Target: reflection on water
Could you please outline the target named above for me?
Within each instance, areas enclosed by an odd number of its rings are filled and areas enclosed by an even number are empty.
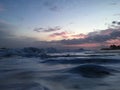
[[[97,55],[92,54],[77,53],[78,56],[80,54],[80,57],[60,57],[44,59],[36,58],[15,57],[9,58],[2,58],[0,61],[0,90],[102,90],[120,90],[120,72],[119,74],[120,68],[120,60],[119,62],[120,57],[118,53],[114,53],[112,56],[112,53],[107,54],[109,53],[104,54],[100,53],[97,53]],[[82,76],[81,72],[82,70],[82,73],[87,74],[93,75],[102,73],[101,75],[105,73],[106,73],[104,69],[103,71],[104,68],[98,67],[95,66],[96,69],[93,68],[95,67],[90,68],[89,66],[89,69],[85,67],[83,71],[83,66],[81,70],[81,65],[93,65],[104,66],[108,73],[109,69],[111,74],[112,73],[113,74],[108,75],[105,77],[94,77],[96,78],[86,77]],[[76,67],[79,67],[77,73],[74,73],[74,71],[77,70]],[[72,72],[69,70],[71,70],[75,70]],[[114,70],[118,72],[113,72]]]

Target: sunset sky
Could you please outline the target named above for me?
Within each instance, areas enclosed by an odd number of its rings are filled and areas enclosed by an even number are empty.
[[[103,47],[108,46],[112,44],[116,44],[119,45],[120,43],[120,0],[0,0],[0,47],[25,47],[29,46],[40,47],[58,47],[65,48],[70,47],[79,48],[83,47],[84,48],[90,48]]]

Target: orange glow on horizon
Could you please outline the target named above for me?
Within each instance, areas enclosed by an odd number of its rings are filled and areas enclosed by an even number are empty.
[[[64,45],[67,47],[74,47],[79,48],[77,47],[84,48],[88,48],[99,47],[101,45],[98,43],[86,43],[84,44],[79,44],[71,45],[73,44],[69,45]]]

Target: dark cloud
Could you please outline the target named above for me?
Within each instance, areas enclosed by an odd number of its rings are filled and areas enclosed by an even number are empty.
[[[15,47],[21,47],[33,45],[33,43],[35,40],[35,39],[23,36],[19,37],[15,35],[15,31],[17,31],[15,26],[12,25],[6,22],[2,21],[0,21],[0,47],[10,47],[14,48]]]
[[[112,24],[116,24],[116,21],[113,21]]]
[[[120,22],[118,21],[113,21],[112,24],[116,25],[114,24],[119,25],[120,25]]]
[[[52,38],[58,37],[67,38],[68,38],[68,35],[69,33],[65,31],[57,33],[54,33],[50,35],[48,36]]]
[[[7,37],[12,37],[13,36],[12,32],[13,33],[14,26],[13,26],[8,23],[4,21],[0,21],[0,38]]]
[[[78,39],[65,40],[61,40],[61,43],[68,45],[73,44],[78,44],[91,43],[103,43],[109,40],[114,39],[118,39],[116,38],[120,37],[120,28],[118,29],[110,29],[102,30],[97,32],[97,31],[89,33],[86,38],[84,38],[80,39],[82,38]],[[109,31],[109,30],[111,31],[105,34],[103,34],[103,32],[107,31],[105,32]]]
[[[117,5],[117,2],[113,2],[111,3],[109,4],[111,5]]]
[[[66,31],[62,31],[62,32],[53,33],[48,36],[51,38],[53,38],[58,37],[62,39],[65,39],[63,38],[68,39],[69,39],[73,37],[77,37],[76,36],[72,36],[73,34],[73,32]]]
[[[119,25],[120,25],[120,22],[116,23]]]
[[[109,28],[118,29],[120,28],[120,21],[113,21],[111,22],[113,23],[109,24]]]
[[[63,38],[65,39],[63,40],[56,41],[56,44],[58,42],[62,44],[60,45],[75,45],[79,44],[77,45],[84,44],[97,44],[95,43],[99,44],[98,43],[101,45],[105,45],[106,42],[120,38],[120,29],[119,22],[117,21],[113,21],[111,25],[114,25],[114,27],[110,27],[110,28],[103,30],[102,30],[91,32],[85,35],[86,34],[75,34],[77,35],[66,33],[67,32],[54,33],[49,36],[54,37],[55,37],[59,36]],[[73,37],[74,39],[69,39],[69,37]],[[78,38],[74,38],[76,37],[78,37]]]
[[[41,48],[53,47],[56,48],[64,48],[64,46],[60,43],[62,42],[56,41],[35,41],[34,43],[36,44],[34,46]]]
[[[120,16],[120,13],[116,13],[118,14],[114,14],[114,16]]]
[[[113,31],[110,35],[109,34],[110,38],[115,39],[118,37],[120,37],[120,30],[115,30],[117,31]]]
[[[42,4],[45,6],[49,6],[53,5],[53,2],[49,1],[46,1]]]
[[[88,36],[86,35],[81,33],[79,34],[71,35],[71,37],[76,38],[84,38]]]
[[[61,9],[59,5],[58,4],[57,0],[52,2],[51,1],[47,1],[42,4],[50,10],[53,11],[57,12],[55,11],[60,11]]]
[[[0,12],[5,10],[5,8],[1,3],[0,6]]]
[[[61,9],[56,6],[54,6],[49,8],[49,9],[53,11],[59,11]]]
[[[52,47],[57,47],[55,48],[60,47],[62,48],[62,45],[60,45],[60,42],[50,41],[51,42],[45,41],[39,41],[34,38],[23,36],[15,36],[17,35],[13,32],[18,30],[12,25],[3,21],[0,21],[0,47],[16,48],[27,47],[37,47],[41,48]],[[55,31],[52,29],[48,29],[50,30],[45,30],[49,32],[51,31]],[[58,29],[58,27],[55,28]]]
[[[44,28],[35,28],[33,31],[39,32],[44,31]]]
[[[119,1],[120,0],[116,1],[118,0],[112,0],[114,1],[111,0],[109,4],[110,5],[114,5],[112,6],[118,5]]]
[[[95,43],[103,45],[102,44],[106,45],[105,44],[105,43],[110,41],[110,42],[115,40],[120,41],[120,26],[116,28],[117,27],[110,28],[103,30],[102,30],[91,32],[85,35],[83,34],[78,34],[74,35],[70,33],[65,31],[61,32],[57,32],[49,35],[51,36],[49,37],[53,37],[53,38],[58,36],[66,39],[62,40],[50,41],[37,41],[36,39],[28,37],[23,36],[19,37],[15,35],[14,31],[16,30],[17,31],[15,27],[12,25],[8,23],[4,22],[1,22],[0,20],[0,47],[28,47],[32,46],[33,47],[41,47],[39,48],[44,47],[42,48],[48,47],[65,48],[67,48],[63,46],[72,45],[76,45],[78,44],[82,46],[87,45],[85,46],[90,45],[96,46],[94,45],[97,44]],[[57,26],[53,28],[43,29],[45,28],[39,28],[37,32],[49,32],[61,30],[61,28]],[[70,39],[68,38],[72,36],[75,37],[79,37],[76,39]],[[118,24],[118,22],[115,22],[115,24]],[[85,38],[80,38],[81,36]]]
[[[50,32],[57,31],[61,30],[61,27],[57,26],[56,27],[50,28],[35,28],[34,31],[39,32]]]
[[[3,47],[11,44],[7,42],[10,42],[12,40],[10,39],[14,37],[14,35],[12,33],[12,31],[13,27],[9,24],[3,21],[0,21],[0,47],[3,46]]]
[[[54,33],[49,36],[51,37],[62,36],[60,37],[65,36],[69,33],[67,32],[63,31],[65,32]]]

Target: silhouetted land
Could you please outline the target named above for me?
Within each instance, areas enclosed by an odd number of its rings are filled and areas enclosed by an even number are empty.
[[[100,50],[120,50],[120,45],[116,46],[118,45],[110,45],[110,47],[108,48],[103,48]]]

